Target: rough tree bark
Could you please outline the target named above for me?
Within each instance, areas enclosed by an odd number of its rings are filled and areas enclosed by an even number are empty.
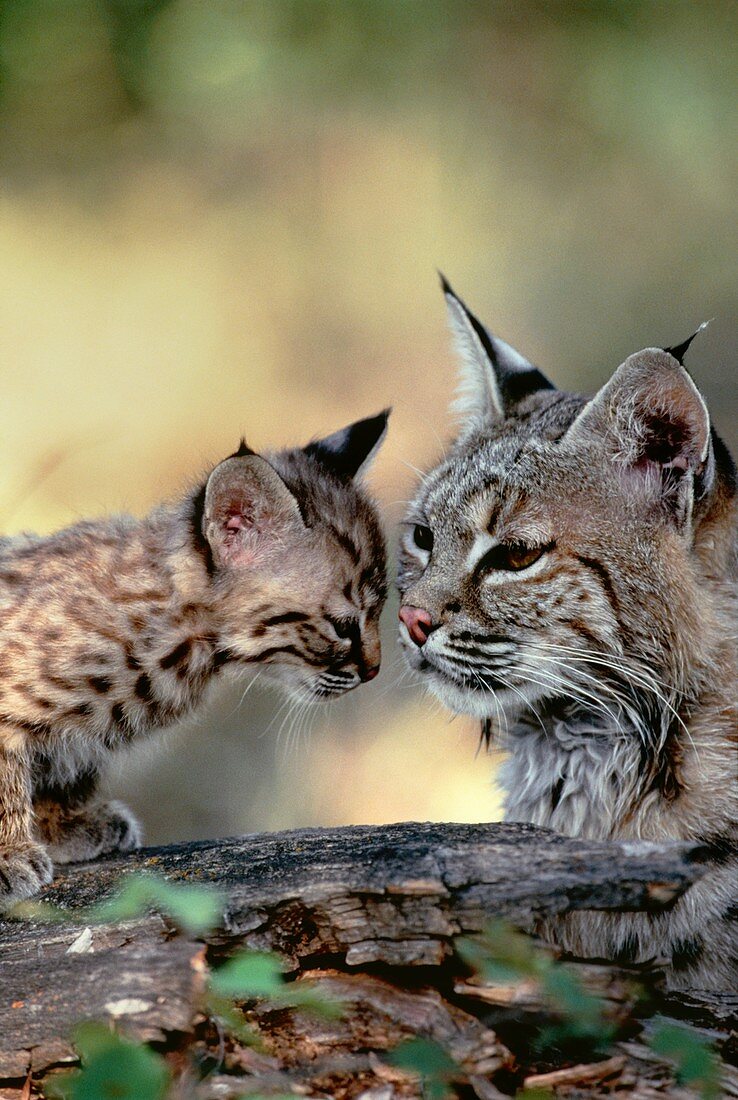
[[[62,869],[44,897],[71,912],[72,922],[0,921],[0,1097],[19,1097],[30,1072],[37,1088],[60,1067],[77,1061],[69,1034],[79,1019],[101,1019],[166,1051],[180,1070],[193,1052],[214,1069],[202,1083],[185,1071],[179,1093],[203,1098],[275,1093],[382,1099],[419,1095],[417,1081],[390,1067],[381,1055],[413,1033],[437,1040],[464,1069],[467,1093],[482,1098],[510,1094],[526,1080],[554,1089],[556,1095],[601,1095],[622,1088],[631,1096],[680,1095],[666,1066],[638,1043],[630,973],[594,962],[579,964],[583,982],[603,996],[623,1040],[608,1059],[582,1066],[564,1065],[535,1074],[515,1042],[540,1023],[548,1010],[534,988],[481,985],[470,978],[454,951],[454,937],[479,931],[491,917],[503,917],[527,931],[540,917],[576,909],[659,909],[670,904],[701,875],[700,852],[690,845],[610,844],[569,839],[525,825],[405,825],[304,830],[171,846]],[[202,996],[208,968],[239,946],[279,951],[299,982],[308,976],[348,1006],[341,1020],[329,1021],[263,1004],[246,1006],[246,1017],[263,1039],[260,1051],[225,1038],[208,1018]],[[136,920],[87,928],[82,910],[112,893],[126,872],[154,869],[174,880],[212,883],[224,889],[227,900],[221,927],[199,943],[177,933],[155,912]],[[735,1061],[738,998],[695,995],[668,1000],[668,1011],[709,1029],[728,1061]],[[727,1067],[726,1094],[734,1087]]]

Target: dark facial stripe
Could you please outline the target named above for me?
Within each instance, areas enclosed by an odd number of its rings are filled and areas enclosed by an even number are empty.
[[[581,636],[593,646],[598,647],[602,644],[586,623],[579,619],[569,620],[568,624],[573,631]]]
[[[477,633],[465,630],[455,634],[453,640],[463,642],[475,642],[482,645],[502,643],[509,644],[512,640],[505,635],[490,633]]]
[[[275,656],[288,655],[294,656],[312,666],[319,667],[324,664],[324,660],[315,658],[310,655],[303,652],[293,645],[268,647],[250,659],[255,662],[264,662]]]
[[[597,577],[608,599],[619,627],[621,627],[620,604],[608,568],[599,560],[582,555],[575,555],[575,559]]]
[[[310,617],[302,612],[294,611],[290,611],[270,617],[264,620],[260,625],[266,627],[276,626],[282,624],[304,622]]]
[[[360,552],[350,538],[342,532],[331,526],[330,530],[334,538],[352,560],[354,564],[358,564],[360,559]]]

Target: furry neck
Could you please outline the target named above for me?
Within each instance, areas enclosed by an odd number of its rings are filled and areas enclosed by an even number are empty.
[[[506,820],[534,822],[566,834],[602,839],[616,836],[649,835],[642,819],[660,803],[668,803],[678,796],[682,718],[667,710],[650,713],[648,725],[644,716],[619,712],[609,716],[555,700],[534,714],[527,712],[504,734],[501,745],[509,755],[500,768],[500,781],[506,792]]]

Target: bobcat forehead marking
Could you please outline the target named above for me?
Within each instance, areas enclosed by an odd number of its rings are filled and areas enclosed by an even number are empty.
[[[376,676],[380,660],[378,620],[386,594],[384,539],[375,509],[360,480],[385,435],[387,412],[303,447],[260,456],[244,445],[212,471],[204,486],[175,505],[162,507],[141,521],[126,517],[78,524],[46,539],[29,536],[0,540],[0,909],[32,893],[50,879],[53,859],[64,863],[139,844],[140,828],[125,808],[96,798],[98,772],[111,750],[174,722],[197,707],[224,666],[251,666],[307,700],[339,695]]]
[[[735,466],[711,425],[705,404],[681,362],[686,346],[668,352],[653,347],[628,358],[594,399],[560,393],[518,353],[489,333],[444,283],[452,328],[462,360],[461,427],[448,458],[423,478],[401,538],[398,580],[402,603],[400,638],[410,664],[447,706],[482,718],[484,735],[499,740],[509,754],[501,772],[508,819],[530,821],[571,834],[602,838],[687,839],[717,838],[710,873],[657,922],[644,915],[578,915],[549,931],[574,952],[645,958],[672,952],[671,983],[725,987],[738,981],[738,928],[723,915],[738,900],[738,602],[738,510]],[[431,549],[418,549],[413,523],[422,523],[421,541]]]

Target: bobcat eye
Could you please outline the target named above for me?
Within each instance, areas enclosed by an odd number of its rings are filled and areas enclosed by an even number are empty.
[[[422,525],[416,523],[413,533],[413,540],[416,546],[421,550],[430,552],[433,547],[433,532],[429,527]]]
[[[351,619],[346,619],[338,620],[330,619],[329,621],[332,628],[336,635],[340,639],[350,639],[354,634],[356,626],[356,622]]]
[[[530,567],[544,555],[551,548],[551,544],[543,546],[531,546],[521,543],[501,543],[491,549],[480,561],[478,567],[481,571],[494,570],[520,571]]]

